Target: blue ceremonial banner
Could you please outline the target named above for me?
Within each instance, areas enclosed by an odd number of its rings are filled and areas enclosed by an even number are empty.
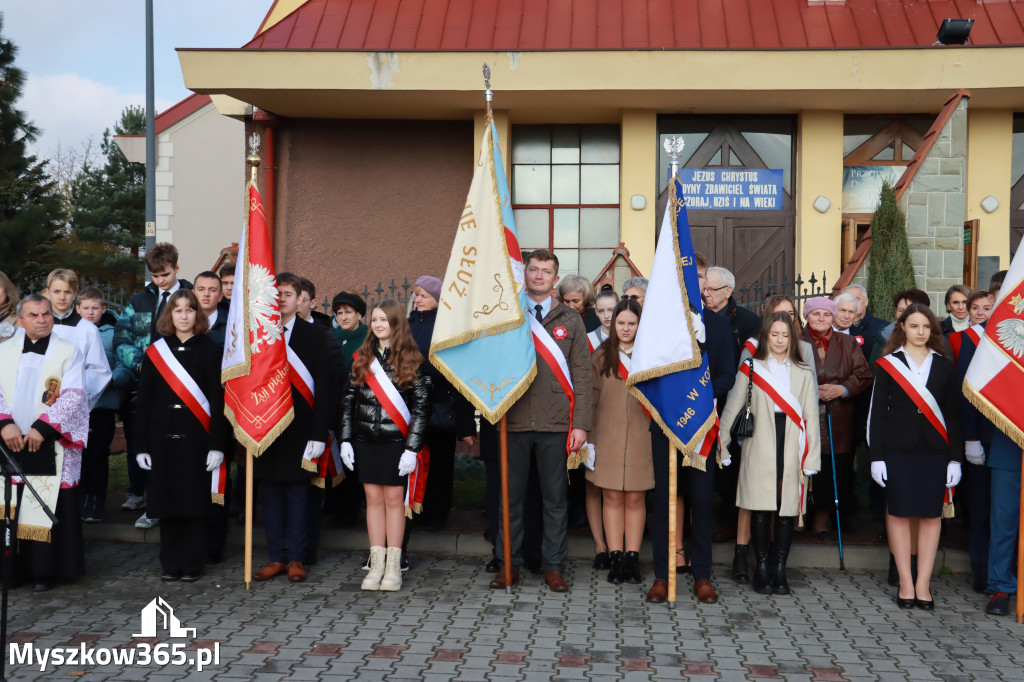
[[[778,169],[681,168],[678,173],[687,207],[691,209],[730,210],[781,210],[783,206],[783,171]]]
[[[511,200],[495,126],[489,116],[466,204],[458,225],[452,253],[444,279],[429,355],[430,362],[492,423],[496,423],[529,386],[536,374],[536,355],[529,320],[523,311],[526,306],[522,258],[517,239],[511,208]]]
[[[674,177],[669,186],[669,198],[661,229],[643,310],[635,342],[627,388],[644,405],[675,447],[684,454],[683,464],[704,470],[710,449],[704,440],[717,422],[708,361],[704,347],[703,307],[686,209],[686,202],[679,177]]]

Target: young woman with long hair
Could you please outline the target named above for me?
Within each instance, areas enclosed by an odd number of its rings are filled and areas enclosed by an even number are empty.
[[[370,330],[353,362],[349,384],[344,394],[339,435],[343,463],[351,470],[358,461],[358,478],[365,488],[367,527],[371,547],[370,570],[362,584],[362,589],[396,591],[401,588],[400,560],[406,519],[405,508],[405,490],[409,475],[416,469],[419,452],[423,448],[429,414],[429,381],[419,372],[423,358],[410,332],[403,307],[397,301],[387,300],[373,307],[369,313]]]
[[[159,337],[146,351],[140,373],[135,440],[139,451],[135,458],[141,469],[149,470],[147,513],[161,520],[160,555],[163,580],[191,582],[200,579],[206,558],[206,525],[211,503],[224,504],[223,489],[216,493],[211,489],[214,481],[227,481],[224,454],[231,442],[230,427],[224,415],[220,347],[207,335],[208,321],[194,293],[188,289],[180,289],[170,296],[155,324]]]
[[[818,405],[818,387],[813,370],[804,362],[798,343],[799,331],[796,322],[787,312],[779,311],[765,317],[757,341],[757,347],[752,359],[742,365],[721,417],[723,448],[731,442],[730,426],[746,405],[749,384],[754,381],[749,393],[754,422],[754,434],[743,440],[736,503],[739,508],[750,510],[750,534],[757,564],[753,577],[753,586],[758,593],[785,595],[791,593],[785,572],[796,520],[805,512],[808,479],[820,470],[820,443],[817,425]],[[774,550],[769,558],[770,528],[774,514]]]
[[[613,313],[610,335],[592,355],[594,410],[594,430],[589,437],[595,452],[594,468],[586,472],[587,481],[601,489],[603,498],[603,523],[610,559],[609,582],[638,584],[643,582],[638,558],[646,519],[645,496],[655,483],[649,431],[650,420],[640,403],[626,391],[625,379],[629,372],[633,346],[642,308],[635,299],[622,299],[616,306]]]
[[[19,295],[17,288],[5,273],[0,272],[0,343],[12,337],[18,328],[16,311]]]
[[[963,453],[958,404],[961,387],[954,364],[948,357],[939,322],[928,306],[913,303],[902,312],[877,364],[868,428],[872,478],[885,489],[887,529],[890,547],[898,569],[899,585],[896,601],[899,607],[931,610],[935,607],[930,591],[930,581],[940,534],[945,491],[960,482]],[[913,578],[911,564],[912,522],[915,518],[917,522],[917,577]]]

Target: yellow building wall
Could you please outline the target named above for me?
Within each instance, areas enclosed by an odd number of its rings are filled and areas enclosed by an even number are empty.
[[[1010,205],[1013,111],[1008,109],[982,109],[968,108],[968,115],[967,220],[978,219],[980,237],[978,247],[978,256],[999,256],[1001,269],[1009,266]],[[979,203],[990,194],[999,201],[999,207],[992,213],[986,213]]]
[[[811,273],[826,273],[830,284],[836,281],[842,272],[841,260],[843,152],[843,111],[800,111],[798,118],[796,177],[796,244],[795,273],[807,280]],[[820,213],[812,206],[818,196],[824,196],[832,203],[826,213]]]
[[[622,116],[621,133],[620,188],[620,239],[629,251],[631,260],[646,276],[650,275],[655,250],[655,205],[657,198],[658,141],[656,112],[647,110],[625,110]],[[644,210],[635,210],[630,206],[633,195],[643,195],[647,201]]]

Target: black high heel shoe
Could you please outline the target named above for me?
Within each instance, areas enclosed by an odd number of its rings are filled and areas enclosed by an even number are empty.
[[[896,603],[899,608],[903,609],[907,609],[914,608],[917,602],[916,598],[911,598],[905,599],[898,596],[897,593],[896,599]]]
[[[681,566],[679,565],[676,566],[676,574],[687,574],[692,572],[692,569],[686,557],[685,551],[681,548],[676,550],[676,555],[683,557],[685,564]]]

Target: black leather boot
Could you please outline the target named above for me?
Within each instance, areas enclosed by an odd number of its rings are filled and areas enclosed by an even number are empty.
[[[631,551],[625,554],[625,566],[623,572],[623,577],[628,584],[641,584],[643,580],[640,568],[639,552]]]
[[[768,561],[770,512],[764,511],[751,511],[751,544],[755,553],[756,566],[752,580],[755,591],[760,594],[772,594],[772,589],[769,572]]]
[[[624,563],[625,557],[622,551],[612,551],[609,556],[611,565],[607,578],[608,582],[618,585],[624,583]]]
[[[794,532],[795,517],[777,516],[775,521],[774,532],[774,549],[772,559],[772,573],[771,578],[774,594],[779,595],[790,595],[790,590],[786,574],[786,567]]]
[[[733,578],[735,582],[745,584],[750,582],[750,578],[748,560],[748,545],[744,545],[736,544],[735,549],[733,567]]]

